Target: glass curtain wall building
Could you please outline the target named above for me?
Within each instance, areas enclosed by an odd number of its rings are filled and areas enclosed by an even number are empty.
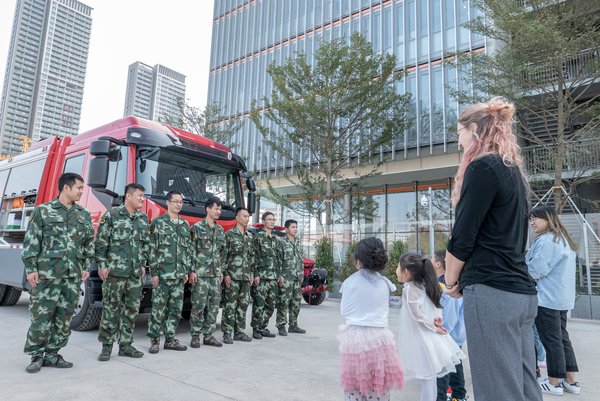
[[[430,225],[442,234],[448,229],[449,223],[440,221],[451,218],[449,204],[450,182],[459,161],[454,128],[461,107],[445,87],[460,87],[462,73],[442,63],[444,54],[460,51],[486,51],[485,38],[472,33],[462,25],[480,13],[469,0],[220,0],[215,1],[208,102],[218,102],[231,118],[245,119],[245,123],[232,141],[237,144],[236,150],[260,179],[281,177],[285,171],[293,173],[293,162],[281,158],[263,145],[261,135],[248,117],[253,99],[259,101],[272,92],[272,84],[265,68],[273,62],[279,64],[301,52],[306,54],[309,62],[314,62],[313,54],[322,42],[337,38],[348,38],[352,32],[361,32],[377,51],[393,54],[397,60],[397,69],[407,73],[397,84],[398,92],[412,94],[411,113],[415,121],[402,138],[389,145],[383,175],[375,178],[363,193],[355,194],[366,198],[369,211],[353,216],[352,231],[360,236],[376,235],[388,242],[399,238],[407,241],[410,247],[429,252],[428,239]],[[431,214],[441,222],[429,223],[429,211],[423,213],[422,194],[428,193],[431,186],[435,201],[427,203],[441,209]],[[318,235],[320,231],[315,221],[303,219],[304,234]],[[288,211],[283,211],[282,219],[293,215]],[[338,208],[345,203],[340,198]],[[260,208],[269,206],[263,201]]]
[[[4,154],[20,153],[23,144],[22,136],[27,136],[35,141],[59,134],[63,136],[77,135],[79,127],[92,22],[92,8],[76,0],[17,0],[7,60],[5,77],[0,105],[0,152]]]

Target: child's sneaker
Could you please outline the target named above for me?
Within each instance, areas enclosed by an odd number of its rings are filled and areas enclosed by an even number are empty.
[[[573,382],[575,383],[570,384],[565,381],[562,381],[561,385],[564,390],[565,391],[569,393],[579,395],[580,393],[580,387],[578,382]]]
[[[542,393],[555,395],[560,396],[564,395],[563,390],[563,386],[560,384],[555,386],[549,382],[548,378],[545,379],[539,382],[541,389]]]

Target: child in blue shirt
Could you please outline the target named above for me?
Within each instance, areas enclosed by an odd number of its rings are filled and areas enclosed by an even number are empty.
[[[453,298],[444,293],[440,301],[442,308],[443,326],[447,329],[450,335],[461,348],[465,344],[466,332],[464,321],[463,302],[463,298]],[[437,379],[437,401],[447,401],[447,388],[452,388],[452,401],[461,401],[466,399],[466,393],[463,367],[462,362],[456,366],[456,372]],[[435,271],[442,286],[444,285],[445,265],[445,250],[440,250],[435,252],[432,260]]]

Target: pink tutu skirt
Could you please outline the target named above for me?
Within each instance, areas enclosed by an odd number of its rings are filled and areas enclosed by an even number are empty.
[[[386,327],[349,326],[342,325],[337,337],[340,343],[339,349],[341,354],[341,386],[345,392],[358,391],[363,394],[368,394],[371,390],[379,396],[393,389],[399,389],[403,388],[404,378],[403,371],[400,363],[394,337],[391,331]]]

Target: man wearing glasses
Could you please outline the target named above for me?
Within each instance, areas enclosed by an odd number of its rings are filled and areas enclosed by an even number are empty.
[[[262,221],[264,225],[264,230],[259,231],[255,236],[253,241],[256,267],[254,279],[254,286],[255,286],[251,325],[253,329],[253,339],[260,339],[264,337],[276,337],[267,328],[268,323],[275,309],[278,297],[279,286],[283,285],[282,270],[282,250],[280,241],[273,233],[273,229],[275,225],[275,216],[270,212],[265,212],[262,216]]]
[[[188,223],[178,215],[183,207],[183,195],[177,191],[171,191],[166,194],[167,212],[153,220],[150,226],[150,238],[149,267],[153,289],[152,298],[152,310],[147,334],[151,342],[149,353],[154,354],[159,352],[161,335],[165,336],[164,350],[186,351],[187,347],[179,342],[175,337],[180,318],[183,305],[184,286],[192,269],[190,249],[190,228]]]

